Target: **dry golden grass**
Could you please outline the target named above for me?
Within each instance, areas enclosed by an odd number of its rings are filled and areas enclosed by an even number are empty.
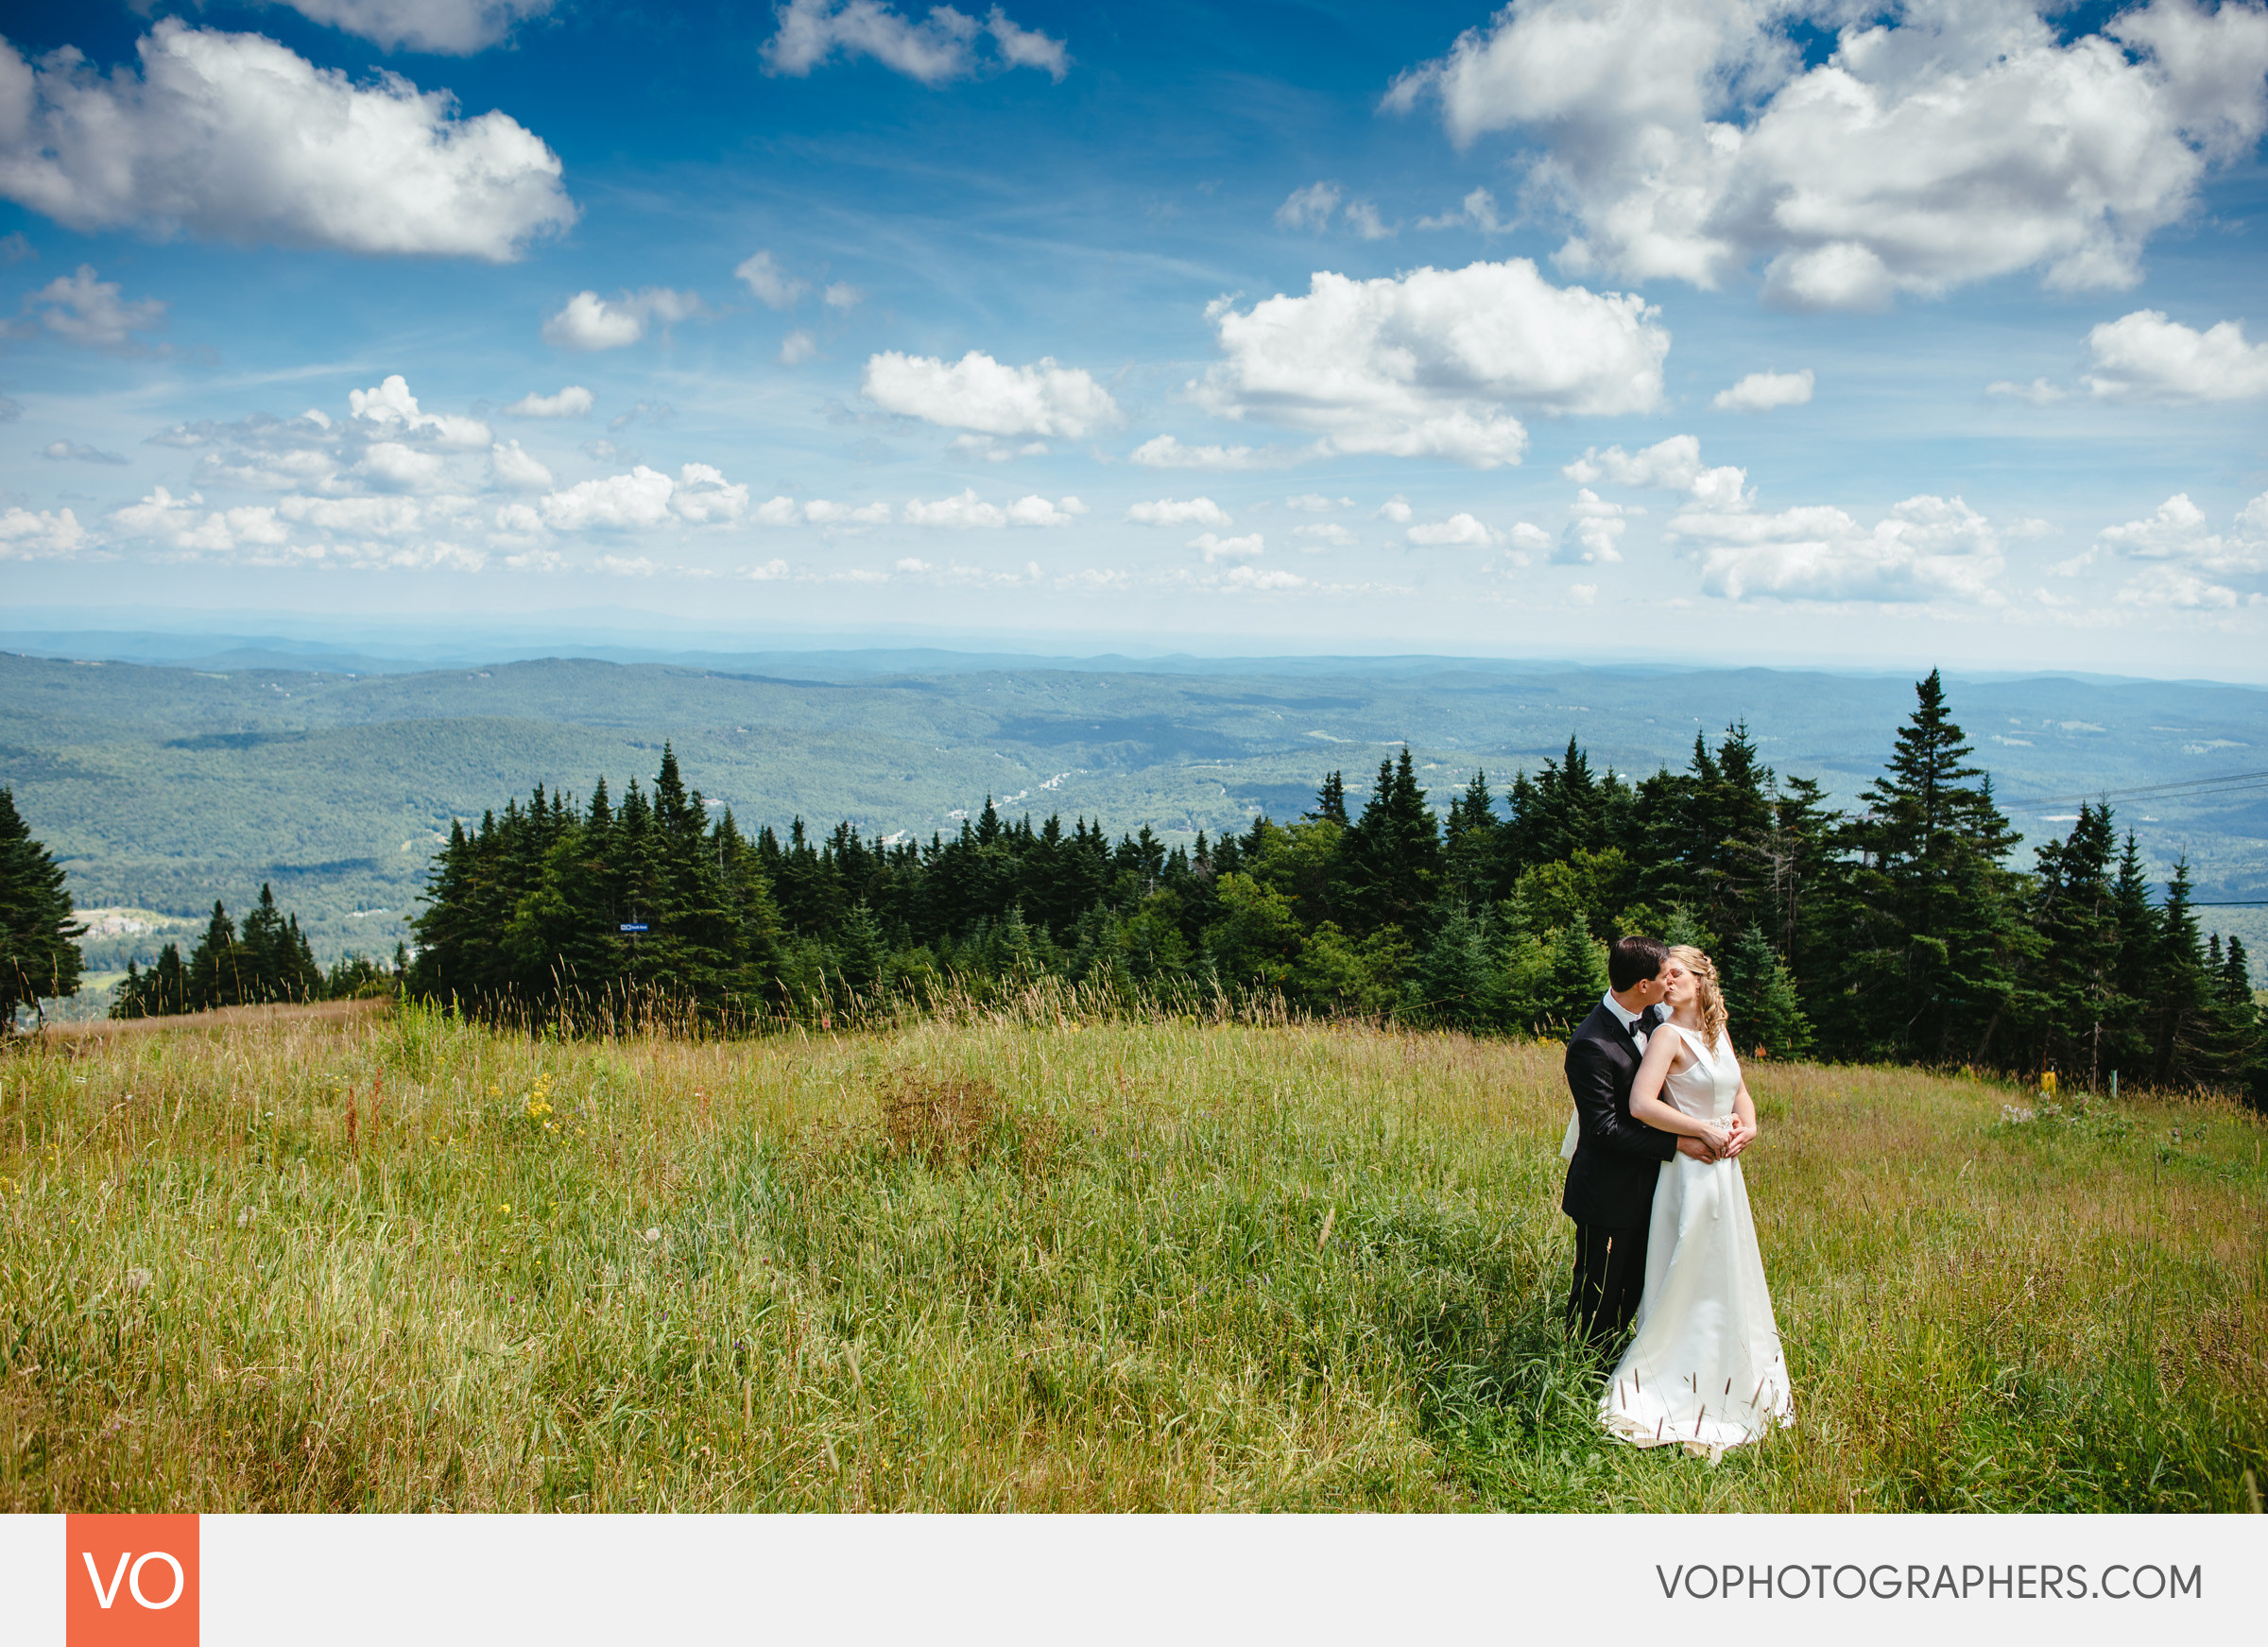
[[[2231,1106],[2146,1099],[2011,1121],[2008,1088],[1899,1071],[1765,1066],[1751,1072],[1765,1128],[1747,1175],[1799,1401],[1797,1426],[1719,1465],[1611,1446],[1591,1422],[1598,1370],[1557,1327],[1570,1247],[1555,1147],[1567,1110],[1555,1047],[1360,1028],[969,1016],[852,1037],[563,1041],[496,1034],[418,1012],[43,1043],[0,1056],[0,1505],[12,1509],[2058,1509],[2239,1508],[2245,1467],[2268,1478],[2263,1124]]]

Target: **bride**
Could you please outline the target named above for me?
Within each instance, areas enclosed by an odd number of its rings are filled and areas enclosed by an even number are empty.
[[[1630,1114],[1647,1126],[1709,1141],[1717,1158],[1701,1161],[1680,1153],[1661,1164],[1653,1204],[1643,1287],[1632,1340],[1602,1398],[1601,1416],[1610,1433],[1640,1446],[1680,1444],[1711,1457],[1791,1422],[1792,1398],[1738,1157],[1757,1132],[1754,1106],[1726,1031],[1726,1012],[1713,964],[1697,948],[1675,946],[1662,973],[1669,1021],[1652,1032],[1631,1090]]]

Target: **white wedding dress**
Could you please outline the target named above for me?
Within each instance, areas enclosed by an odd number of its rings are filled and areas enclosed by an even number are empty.
[[[1653,1206],[1643,1286],[1632,1340],[1602,1398],[1601,1418],[1615,1436],[1641,1446],[1680,1444],[1711,1457],[1792,1421],[1792,1397],[1739,1159],[1701,1162],[1680,1152],[1660,1167]],[[1725,1035],[1705,1054],[1696,1036],[1666,1023],[1652,1033],[1680,1035],[1692,1057],[1685,1069],[1669,1074],[1662,1097],[1687,1115],[1708,1120],[1730,1118],[1741,1085],[1741,1070]]]

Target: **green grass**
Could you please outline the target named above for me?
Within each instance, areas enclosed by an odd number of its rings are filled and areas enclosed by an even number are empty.
[[[1558,1328],[1570,1247],[1555,1145],[1566,1110],[1555,1047],[1336,1027],[971,1019],[857,1037],[724,1042],[525,1040],[411,1012],[395,1021],[134,1035],[19,1049],[0,1060],[0,1507],[15,1510],[1037,1509],[2227,1510],[2244,1503],[2243,1471],[2268,1479],[2263,1124],[2233,1107],[2151,1100],[2009,1120],[2010,1089],[1901,1071],[1759,1067],[1763,1131],[1747,1174],[1798,1399],[1796,1427],[1720,1463],[1609,1445],[1590,1417],[1600,1372]]]

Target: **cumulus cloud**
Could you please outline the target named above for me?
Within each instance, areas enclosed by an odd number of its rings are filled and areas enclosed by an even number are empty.
[[[460,118],[453,97],[389,75],[363,87],[260,36],[192,28],[163,18],[137,44],[140,67],[94,73],[76,52],[57,52],[32,65],[0,41],[0,195],[84,232],[129,226],[163,237],[174,234],[376,253],[466,256],[499,262],[519,258],[530,241],[571,225],[577,212],[560,185],[561,163],[540,139],[499,112]]]
[[[381,440],[370,443],[349,472],[365,486],[381,491],[433,492],[446,489],[449,480],[447,458],[439,453],[418,450],[397,441]]]
[[[1528,436],[1511,407],[1556,413],[1621,413],[1651,410],[1661,398],[1661,365],[1671,341],[1655,310],[1634,297],[1552,286],[1523,259],[1359,281],[1327,271],[1314,274],[1306,296],[1276,296],[1241,312],[1225,299],[1208,309],[1226,357],[1189,387],[1196,402],[1225,419],[1255,419],[1314,432],[1330,454],[1446,457],[1484,469],[1519,461]]]
[[[490,445],[492,436],[487,424],[475,419],[423,412],[402,374],[391,374],[373,389],[349,391],[351,417],[377,429],[409,435],[423,435],[445,448],[476,449]]]
[[[829,284],[822,292],[822,302],[829,307],[846,311],[856,306],[865,300],[865,292],[847,282],[837,282]]]
[[[738,265],[733,273],[758,300],[776,311],[783,311],[793,307],[808,288],[808,282],[786,275],[769,250],[760,249]]]
[[[2249,344],[2241,320],[2225,320],[2201,333],[2171,319],[2161,311],[2140,310],[2093,328],[2088,337],[2093,366],[2085,382],[2097,399],[2171,403],[2214,403],[2268,396],[2268,343]]]
[[[767,73],[802,77],[836,55],[846,60],[867,57],[900,74],[934,88],[987,71],[1031,67],[1061,82],[1070,65],[1064,43],[1016,24],[996,5],[981,22],[949,6],[937,6],[918,25],[880,0],[791,0],[776,9],[777,31],[762,49]],[[990,57],[980,55],[980,46],[988,40],[994,51]]]
[[[556,0],[269,0],[286,6],[312,20],[371,42],[389,51],[404,48],[438,55],[469,56],[498,43],[521,21],[548,13]]]
[[[76,554],[87,541],[87,534],[69,507],[55,512],[28,510],[11,506],[0,514],[0,560],[62,558]]]
[[[812,500],[802,506],[802,517],[809,524],[860,526],[887,523],[892,518],[890,506],[881,502],[856,506],[825,500]]]
[[[2212,609],[2268,604],[2268,492],[2253,498],[2237,515],[2229,531],[2214,532],[2208,516],[2185,492],[2174,495],[2150,517],[2104,529],[2088,555],[2068,571],[2104,555],[2141,564],[2119,592],[2119,598],[2127,604]]]
[[[1294,530],[1295,538],[1308,540],[1300,546],[1314,552],[1325,546],[1337,547],[1351,546],[1357,540],[1354,533],[1345,526],[1336,523],[1314,523],[1300,525]]]
[[[1815,382],[1814,373],[1809,368],[1796,373],[1756,372],[1747,374],[1731,386],[1717,393],[1710,403],[1717,409],[1744,412],[1767,411],[1780,407],[1806,404],[1812,400]]]
[[[124,466],[129,461],[125,455],[96,448],[91,445],[60,440],[49,443],[41,454],[49,460],[88,462],[97,464]]]
[[[780,365],[790,367],[798,366],[815,357],[818,352],[817,339],[809,329],[797,328],[783,335],[778,354]]]
[[[1186,547],[1199,549],[1207,564],[1220,559],[1257,557],[1264,552],[1264,536],[1258,533],[1226,539],[1209,530],[1189,540]]]
[[[1058,503],[1032,494],[1004,506],[987,503],[971,488],[961,493],[931,502],[910,500],[903,509],[903,521],[911,525],[959,529],[1068,525],[1089,509],[1077,497],[1065,497]]]
[[[1187,500],[1162,499],[1132,505],[1125,517],[1128,522],[1158,526],[1177,526],[1195,524],[1211,527],[1224,527],[1233,524],[1232,516],[1208,497],[1200,496]]]
[[[541,331],[545,343],[577,352],[596,352],[633,344],[644,336],[649,323],[658,321],[664,326],[704,312],[698,294],[651,286],[634,293],[626,291],[611,303],[589,289],[575,295],[561,310],[547,320]]]
[[[1036,436],[1078,438],[1122,420],[1112,397],[1086,370],[1061,368],[1051,356],[1026,367],[1005,366],[982,352],[971,351],[958,362],[888,352],[870,356],[862,378],[862,392],[883,409],[942,425],[1001,436]]]
[[[1418,523],[1410,527],[1404,535],[1411,544],[1422,546],[1488,547],[1500,540],[1501,536],[1469,513],[1459,512],[1443,521]]]
[[[229,554],[243,547],[276,547],[289,540],[288,527],[277,520],[277,508],[267,506],[245,506],[230,508],[205,508],[202,495],[194,491],[178,500],[162,485],[138,503],[112,511],[109,519],[117,533],[130,540],[146,540],[164,550],[182,555]]]
[[[1171,435],[1160,435],[1141,444],[1130,455],[1131,462],[1149,468],[1236,471],[1280,466],[1315,454],[1293,452],[1281,448],[1261,449],[1244,445],[1227,446],[1218,444],[1186,445]]]
[[[1588,489],[1582,489],[1570,508],[1570,519],[1551,557],[1554,564],[1616,564],[1623,559],[1618,543],[1627,529],[1627,516],[1640,511],[1603,499]]]
[[[1398,524],[1407,524],[1414,517],[1414,508],[1406,498],[1398,494],[1384,503],[1374,513],[1375,517],[1383,519]]]
[[[2000,530],[1961,500],[1924,495],[1907,499],[1869,528],[1841,508],[1821,505],[1774,512],[1693,509],[1679,511],[1665,526],[1666,535],[1695,546],[1705,592],[1718,597],[1911,602],[1949,599],[1965,603],[1997,602],[1991,583],[2003,568]]]
[[[2208,166],[2247,154],[2268,122],[2268,10],[2234,0],[2208,13],[2189,0],[2158,0],[2068,38],[2029,5],[1913,6],[1893,16],[1854,10],[1828,60],[1806,68],[1780,0],[1516,0],[1435,59],[1399,77],[1384,105],[1402,112],[1432,99],[1457,146],[1515,127],[1540,146],[1527,183],[1576,224],[1556,259],[1571,274],[1607,269],[1625,279],[1675,278],[1710,288],[1762,262],[1767,298],[1796,307],[1862,309],[2033,267],[2054,288],[2130,287],[2149,235],[2191,212]]]
[[[23,308],[27,320],[74,344],[111,350],[126,349],[133,343],[132,333],[149,331],[163,323],[166,304],[153,298],[129,303],[122,300],[120,283],[97,281],[94,267],[81,264],[72,276],[57,278],[24,299]]]
[[[546,490],[554,486],[554,477],[549,469],[534,456],[524,452],[518,439],[492,445],[490,470],[491,484],[501,489],[522,490]]]
[[[677,520],[697,525],[732,523],[749,511],[747,487],[728,482],[718,470],[703,463],[683,464],[675,479],[642,463],[628,472],[589,480],[541,497],[534,509],[542,525],[558,532],[650,530]]]
[[[531,419],[554,419],[576,418],[588,415],[594,405],[594,395],[582,386],[569,385],[551,396],[531,392],[503,408],[504,416]]]
[[[1286,507],[1305,512],[1327,512],[1355,506],[1355,501],[1349,497],[1332,498],[1319,493],[1305,493],[1285,497],[1284,502]]]
[[[1697,437],[1686,435],[1672,437],[1632,455],[1618,445],[1604,450],[1587,449],[1582,457],[1563,467],[1562,474],[1585,486],[1604,481],[1616,485],[1681,492],[1699,505],[1732,507],[1745,499],[1746,471],[1733,466],[1708,467],[1702,462]]]

